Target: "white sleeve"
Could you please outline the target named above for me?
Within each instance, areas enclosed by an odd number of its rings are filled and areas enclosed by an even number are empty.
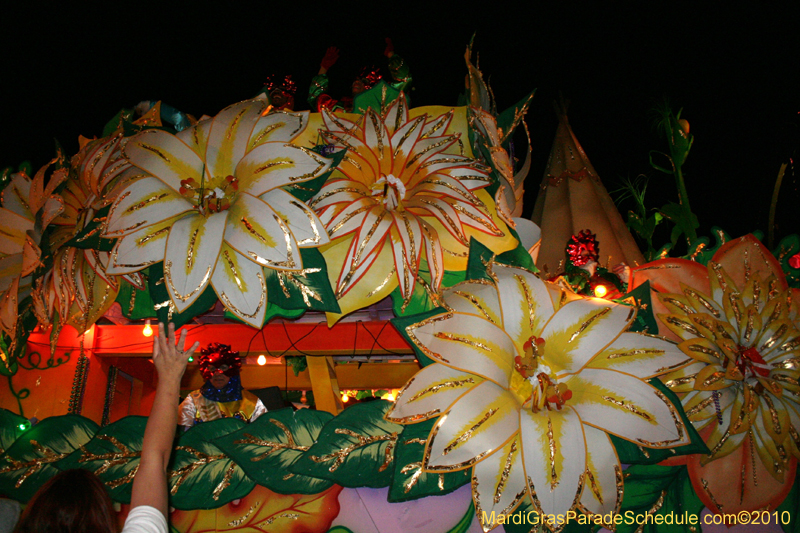
[[[252,422],[256,419],[263,414],[267,412],[266,408],[260,399],[258,399],[254,408],[253,413],[250,418],[248,422]]]
[[[155,508],[148,506],[137,506],[130,511],[126,519],[122,533],[168,533],[168,528],[166,520],[163,514]]]
[[[196,414],[196,407],[190,393],[179,406],[178,421],[178,425],[190,427],[194,426]]]

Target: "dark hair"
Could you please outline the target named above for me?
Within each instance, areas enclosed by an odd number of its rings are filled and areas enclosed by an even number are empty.
[[[102,482],[94,473],[80,468],[61,472],[45,483],[30,500],[16,528],[14,533],[112,533],[116,531],[115,516],[111,500]]]

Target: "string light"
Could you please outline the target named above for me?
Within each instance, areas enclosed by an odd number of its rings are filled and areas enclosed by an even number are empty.
[[[259,355],[257,359],[257,364],[260,366],[264,366],[266,363],[266,356],[262,354],[263,355]]]
[[[603,298],[607,294],[608,290],[606,286],[601,284],[600,284],[595,287],[594,292],[595,296],[599,298]]]
[[[146,337],[151,337],[153,334],[153,330],[150,324],[150,319],[147,319],[144,327],[142,331],[142,334]]]

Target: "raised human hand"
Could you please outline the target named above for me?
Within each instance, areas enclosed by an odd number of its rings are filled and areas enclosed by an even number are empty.
[[[325,72],[329,69],[335,64],[339,57],[339,48],[332,46],[327,49],[325,54],[320,64],[320,71],[324,70]]]
[[[160,322],[158,326],[158,332],[154,340],[153,359],[160,381],[180,381],[185,371],[190,355],[196,351],[199,346],[199,342],[195,342],[189,350],[183,350],[186,340],[187,329],[182,329],[179,339],[176,344],[174,323],[170,322],[166,331],[163,323]]]
[[[385,37],[386,47],[384,51],[384,55],[388,58],[391,58],[394,54],[394,47],[391,38],[387,37],[386,39]]]

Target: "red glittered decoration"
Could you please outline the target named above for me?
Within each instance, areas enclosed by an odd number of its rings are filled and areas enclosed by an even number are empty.
[[[799,253],[792,256],[788,259],[788,263],[790,267],[796,269],[800,269],[800,253]]]
[[[218,343],[211,343],[205,348],[201,349],[201,354],[199,358],[200,371],[206,381],[214,375],[216,369],[224,365],[228,367],[223,373],[230,377],[238,376],[242,365],[241,358],[238,351],[233,352],[230,345]]]
[[[288,95],[294,96],[297,91],[297,85],[292,79],[291,75],[287,75],[282,79],[276,76],[269,76],[264,86],[270,94],[274,90],[280,90]]]
[[[582,230],[577,234],[573,235],[567,245],[566,252],[569,261],[575,266],[579,267],[584,265],[591,261],[597,262],[599,255],[599,244],[596,238],[596,235],[591,233],[589,229]]]
[[[373,66],[372,67],[368,67],[364,66],[361,70],[357,78],[363,82],[366,89],[370,89],[376,85],[382,78],[382,76],[379,69]]]

